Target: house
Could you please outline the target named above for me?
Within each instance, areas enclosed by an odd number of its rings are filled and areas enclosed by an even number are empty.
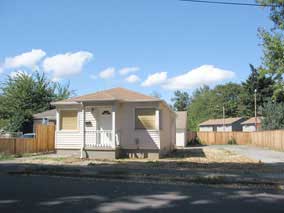
[[[242,127],[242,131],[245,132],[251,132],[261,129],[261,124],[262,118],[260,117],[254,118],[256,117],[252,117],[247,120],[241,123]]]
[[[179,147],[185,147],[187,144],[187,111],[177,111],[176,114],[176,146]]]
[[[33,115],[33,131],[34,133],[36,129],[36,125],[41,124],[54,124],[55,126],[56,122],[56,109],[51,109],[53,110],[49,110],[39,113]]]
[[[57,153],[85,157],[108,159],[127,157],[159,158],[172,151],[175,145],[175,114],[167,104],[163,100],[122,88],[115,88],[106,90],[69,99],[52,103],[56,108],[56,123],[55,148]]]
[[[242,127],[241,124],[245,119],[241,117],[237,117],[233,118],[217,119],[210,119],[206,121],[199,124],[199,131],[202,132],[225,132],[238,131],[242,131]]]

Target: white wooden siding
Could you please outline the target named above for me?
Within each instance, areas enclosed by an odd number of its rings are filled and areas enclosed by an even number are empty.
[[[245,132],[252,132],[256,131],[255,125],[254,124],[250,124],[248,125],[243,125],[242,127],[242,131]]]

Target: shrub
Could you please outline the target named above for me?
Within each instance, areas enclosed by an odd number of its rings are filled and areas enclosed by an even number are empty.
[[[194,138],[188,142],[188,145],[202,145],[202,141],[197,137]]]
[[[228,139],[228,144],[231,145],[237,145],[236,139],[232,137],[229,141]]]

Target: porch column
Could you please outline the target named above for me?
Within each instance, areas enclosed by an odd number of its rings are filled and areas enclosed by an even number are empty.
[[[115,123],[116,119],[115,117],[116,113],[116,105],[115,103],[112,107],[112,144],[114,149],[116,146],[116,140],[115,142],[116,138],[116,127]]]
[[[158,109],[156,109],[155,114],[155,125],[157,130],[159,131],[160,129],[160,110]]]
[[[84,154],[85,140],[85,116],[86,118],[85,113],[85,107],[82,102],[82,140],[81,151],[81,155],[80,157],[81,159],[84,158]]]
[[[60,113],[59,115],[60,112],[58,108],[56,111],[56,131],[59,131],[60,129],[60,124],[61,126],[60,119]]]

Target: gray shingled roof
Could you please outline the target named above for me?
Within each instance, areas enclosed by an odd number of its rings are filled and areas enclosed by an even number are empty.
[[[225,125],[229,125],[234,123],[244,118],[240,117],[237,117],[235,118],[226,118],[225,117],[224,122],[222,118],[220,119],[210,119],[199,124],[199,126],[204,126],[219,125],[223,125],[223,121]]]
[[[51,109],[53,110],[48,110],[40,113],[34,114],[33,117],[35,119],[39,119],[48,118],[50,120],[56,120],[56,109]]]

